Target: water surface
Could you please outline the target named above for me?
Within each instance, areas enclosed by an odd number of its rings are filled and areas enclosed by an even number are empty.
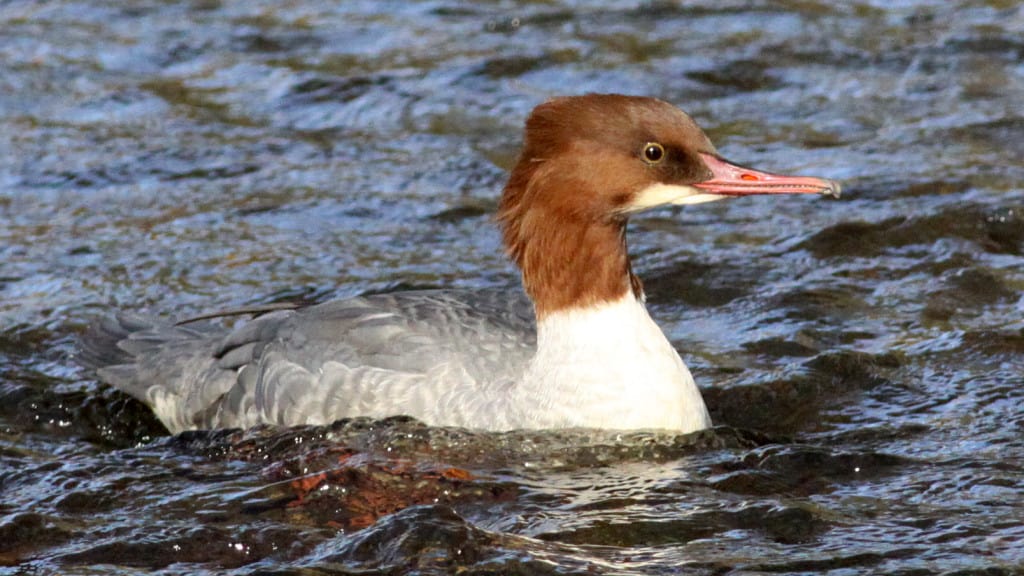
[[[591,574],[1007,574],[1024,572],[1024,8],[1015,1],[868,1],[533,2],[16,2],[0,2],[0,567],[13,573],[112,574],[586,573]],[[842,179],[843,199],[756,198],[657,212],[634,219],[629,242],[655,315],[696,375],[719,427],[690,436],[584,431],[491,434],[429,427],[407,419],[340,422],[330,427],[187,433],[171,438],[141,405],[101,385],[73,362],[74,341],[88,322],[111,307],[179,318],[226,306],[344,296],[410,287],[516,285],[490,219],[529,109],[550,96],[588,91],[652,94],[682,106],[702,124],[725,156],[751,166]]]

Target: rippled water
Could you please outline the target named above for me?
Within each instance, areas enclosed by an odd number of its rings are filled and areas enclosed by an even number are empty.
[[[458,3],[454,2],[14,2],[0,5],[0,571],[75,574],[197,573],[272,574],[426,573],[865,574],[1004,574],[1024,572],[1024,8],[1017,1],[779,1]],[[502,286],[516,283],[489,219],[529,109],[549,96],[587,91],[622,91],[663,97],[695,115],[727,157],[756,167],[840,178],[848,191],[841,201],[755,198],[658,212],[634,220],[630,242],[655,315],[693,369],[719,427],[689,436],[580,432],[488,434],[426,427],[406,419],[342,422],[326,428],[206,432],[169,437],[142,406],[99,384],[72,362],[75,338],[91,318],[112,307],[181,316],[239,304],[327,298],[413,286]]]

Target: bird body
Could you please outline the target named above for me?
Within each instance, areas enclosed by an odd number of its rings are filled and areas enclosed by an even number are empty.
[[[95,323],[83,340],[82,362],[97,369],[98,377],[148,404],[172,433],[193,428],[246,427],[258,424],[324,424],[343,417],[410,415],[431,424],[494,430],[578,427],[695,431],[712,425],[697,386],[682,359],[647,312],[641,283],[632,271],[626,246],[625,227],[630,214],[665,205],[695,204],[739,195],[802,193],[839,195],[839,184],[825,179],[775,175],[725,162],[690,117],[668,103],[650,98],[592,94],[554,99],[538,106],[527,120],[524,148],[503,192],[498,217],[506,250],[522,272],[523,290],[432,290],[365,296],[264,314],[230,330],[214,325],[174,325],[118,312]]]

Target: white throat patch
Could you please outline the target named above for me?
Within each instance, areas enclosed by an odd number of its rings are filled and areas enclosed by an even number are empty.
[[[708,193],[694,187],[685,185],[674,185],[659,183],[646,187],[638,193],[631,204],[625,207],[625,212],[637,212],[665,205],[687,205],[704,203],[728,198],[728,196]]]

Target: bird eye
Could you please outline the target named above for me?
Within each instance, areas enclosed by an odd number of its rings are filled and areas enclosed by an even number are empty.
[[[645,161],[652,164],[660,162],[665,157],[665,149],[661,144],[654,142],[648,143],[644,146],[643,155]]]

